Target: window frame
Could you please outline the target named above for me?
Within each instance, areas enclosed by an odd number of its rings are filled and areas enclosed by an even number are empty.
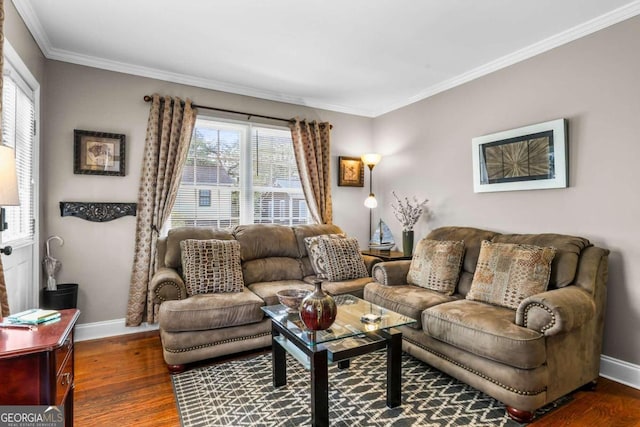
[[[34,132],[32,142],[32,168],[31,172],[32,190],[32,208],[33,214],[32,223],[33,235],[29,238],[22,238],[7,240],[2,237],[2,233],[0,233],[0,241],[3,245],[10,244],[14,249],[33,244],[34,248],[33,254],[34,258],[35,270],[34,277],[38,277],[39,268],[37,260],[39,241],[40,183],[40,93],[40,85],[8,40],[5,39],[3,49],[5,67],[3,73],[10,72],[14,72],[19,80],[15,83],[24,91],[30,91],[33,98],[34,113],[33,117],[34,125]]]
[[[209,189],[198,189],[198,206],[201,207],[210,207],[211,205],[211,190]]]
[[[254,186],[253,161],[254,163],[253,138],[255,128],[270,129],[280,131],[290,131],[288,127],[259,122],[251,122],[231,119],[204,114],[198,114],[192,140],[200,120],[212,122],[213,126],[218,129],[236,130],[240,132],[240,137],[239,183],[237,187],[240,194],[238,224],[256,224],[255,212],[254,193],[264,191],[264,186]],[[289,211],[289,222],[300,221],[304,218],[299,215],[293,216],[294,206],[302,202],[305,206],[304,211],[298,207],[298,212],[306,212],[305,218],[307,225],[313,222],[305,199],[302,187],[298,189],[282,188],[277,192],[297,194],[302,199],[292,199],[288,206]],[[172,228],[171,217],[176,206],[174,205],[166,229]],[[269,223],[273,223],[277,218],[271,214]],[[232,225],[235,218],[233,215],[230,219]],[[222,222],[223,218],[214,221]],[[200,197],[198,194],[198,205]],[[195,188],[198,188],[196,183]]]

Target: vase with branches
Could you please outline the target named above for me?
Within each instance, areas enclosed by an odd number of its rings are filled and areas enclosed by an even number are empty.
[[[394,191],[392,193],[397,202],[391,204],[396,219],[401,223],[403,230],[403,252],[405,256],[409,256],[412,254],[413,246],[413,229],[423,212],[425,204],[428,202],[428,199],[420,200],[414,196],[411,202],[408,197],[401,199]]]

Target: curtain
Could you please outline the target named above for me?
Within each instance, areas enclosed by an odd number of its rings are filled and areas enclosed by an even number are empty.
[[[187,155],[197,113],[188,99],[183,103],[179,98],[161,97],[154,93],[148,121],[137,208],[135,250],[131,279],[126,321],[126,326],[139,326],[143,320],[154,324],[158,308],[154,306],[152,295],[149,291],[149,282],[155,271],[156,259],[156,246],[159,232],[167,219],[173,207],[182,176],[182,171]]]
[[[2,71],[4,59],[3,53],[4,37],[3,25],[4,21],[4,4],[3,0],[0,0],[0,135],[2,135],[1,123],[2,111],[2,92],[3,84]],[[1,255],[0,258],[0,320],[3,316],[7,316],[11,313],[9,311],[8,298],[5,281]]]
[[[295,119],[290,125],[296,161],[299,172],[304,195],[313,220],[319,224],[332,224],[332,207],[330,173],[330,135],[331,125],[327,123],[308,122],[304,120]]]

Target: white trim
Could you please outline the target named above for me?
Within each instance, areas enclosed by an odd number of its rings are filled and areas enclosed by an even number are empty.
[[[403,101],[389,105],[378,111],[321,102],[313,99],[293,96],[196,76],[169,72],[158,69],[130,64],[76,53],[52,47],[51,43],[29,2],[13,0],[14,5],[45,56],[51,59],[113,71],[198,87],[275,101],[288,103],[367,117],[376,117],[424,99],[522,61],[640,14],[640,0],[635,1],[605,14],[534,44],[445,81],[430,87]]]
[[[628,362],[610,357],[605,355],[601,355],[600,364],[600,376],[640,390],[640,365],[636,365]]]
[[[75,329],[75,341],[83,341],[135,333],[151,331],[158,329],[158,324],[152,324],[144,323],[137,327],[129,327],[125,326],[125,318],[117,319],[105,321],[81,324],[78,324]]]

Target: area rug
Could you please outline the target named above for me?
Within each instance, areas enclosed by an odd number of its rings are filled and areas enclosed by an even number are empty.
[[[402,382],[402,405],[393,409],[386,408],[386,352],[378,351],[352,360],[349,369],[329,368],[329,399],[330,421],[332,426],[391,426],[396,427],[421,426],[522,426],[506,416],[504,404],[408,355],[403,353]],[[172,376],[182,427],[211,426],[303,426],[311,424],[310,403],[310,374],[294,359],[287,354],[287,385],[279,388],[273,388],[271,353],[195,369]],[[546,413],[562,403],[555,402],[539,412]]]

